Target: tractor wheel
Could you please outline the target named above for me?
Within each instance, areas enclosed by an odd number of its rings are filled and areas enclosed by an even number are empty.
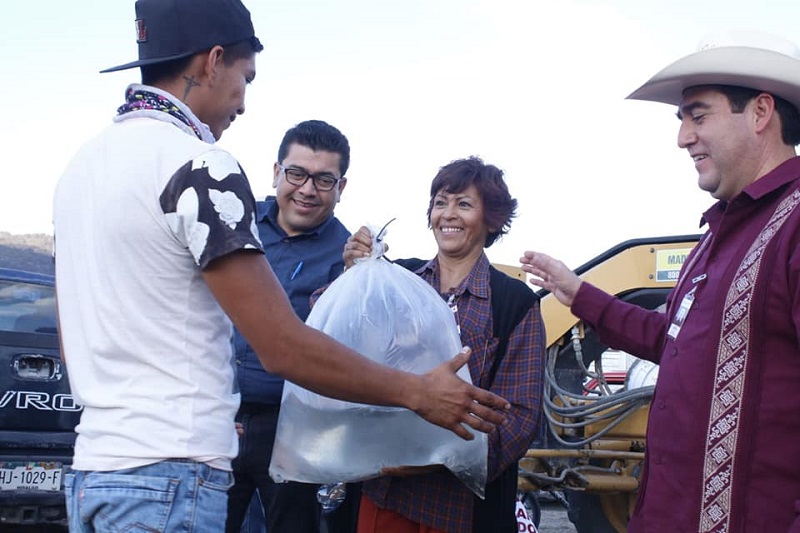
[[[605,514],[599,497],[595,494],[578,491],[569,490],[564,492],[566,498],[569,503],[568,516],[570,520],[574,525],[578,533],[617,533],[617,531],[609,522]]]

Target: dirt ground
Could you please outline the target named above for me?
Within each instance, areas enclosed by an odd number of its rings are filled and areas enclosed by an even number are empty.
[[[576,529],[568,519],[566,510],[559,502],[541,502],[542,515],[540,524],[538,529],[539,533],[575,533]]]

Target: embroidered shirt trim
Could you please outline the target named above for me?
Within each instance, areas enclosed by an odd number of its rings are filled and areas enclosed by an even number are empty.
[[[730,531],[732,481],[736,472],[736,450],[738,439],[751,339],[751,305],[755,286],[766,247],[800,202],[800,188],[781,201],[770,219],[752,244],[739,267],[731,285],[725,302],[720,340],[718,346],[717,361],[705,453],[702,500],[699,532],[720,533]]]

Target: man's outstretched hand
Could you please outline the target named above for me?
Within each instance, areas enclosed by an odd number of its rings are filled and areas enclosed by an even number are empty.
[[[580,278],[562,262],[540,252],[526,251],[520,259],[521,268],[535,277],[529,279],[529,283],[549,291],[555,296],[558,301],[567,306],[571,306],[582,282]]]
[[[454,358],[422,376],[423,386],[418,400],[412,408],[417,414],[432,423],[450,430],[466,440],[471,440],[475,437],[464,425],[485,433],[491,432],[497,425],[505,422],[504,412],[510,408],[510,404],[504,399],[491,392],[474,386],[459,378],[456,373],[469,359],[471,352],[470,348],[466,348]]]

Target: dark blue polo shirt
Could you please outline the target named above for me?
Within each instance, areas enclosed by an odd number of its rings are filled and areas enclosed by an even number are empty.
[[[342,258],[343,248],[350,233],[336,217],[332,216],[311,232],[290,237],[277,223],[278,207],[274,197],[270,196],[263,202],[257,202],[257,222],[260,238],[268,261],[278,280],[285,290],[296,313],[302,320],[306,319],[310,311],[310,295],[317,289],[331,282],[342,273],[344,266]],[[268,372],[262,366],[255,353],[236,329],[234,336],[234,344],[238,382],[243,402],[274,405],[280,403],[284,379]]]

